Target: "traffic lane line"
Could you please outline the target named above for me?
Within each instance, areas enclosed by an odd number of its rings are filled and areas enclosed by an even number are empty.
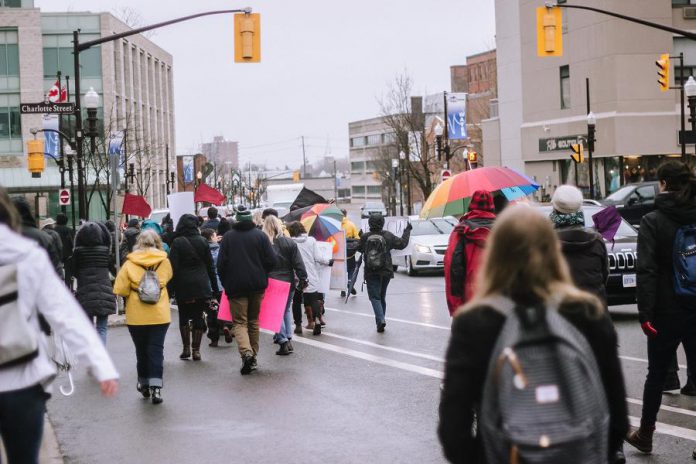
[[[358,339],[323,331],[322,335],[350,342],[372,347],[379,348],[384,350],[406,355],[434,361],[444,363],[445,359],[441,357],[426,354],[378,344],[376,343]]]

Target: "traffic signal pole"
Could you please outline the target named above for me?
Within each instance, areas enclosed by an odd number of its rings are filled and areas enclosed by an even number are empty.
[[[80,56],[80,52],[101,44],[114,41],[151,30],[205,16],[237,13],[252,14],[251,6],[242,9],[222,10],[210,11],[173,19],[124,32],[81,43],[79,39],[79,30],[73,31],[74,77],[75,87],[76,145],[77,151],[76,158],[77,166],[79,209],[80,219],[88,219],[87,200],[85,184],[87,180],[84,167],[83,154],[84,150],[83,145],[84,138],[81,108]]]

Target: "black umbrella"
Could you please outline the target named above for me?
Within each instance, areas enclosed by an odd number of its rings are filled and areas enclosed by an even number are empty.
[[[303,187],[289,209],[292,212],[298,209],[303,208],[314,205],[320,203],[329,203],[325,198],[311,190]]]

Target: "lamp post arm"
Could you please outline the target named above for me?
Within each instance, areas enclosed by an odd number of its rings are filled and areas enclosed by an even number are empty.
[[[75,149],[74,141],[71,140],[69,136],[62,131],[61,130],[51,129],[40,129],[34,128],[29,130],[32,135],[35,135],[40,132],[49,132],[56,133],[63,137],[70,146],[72,150],[76,150]]]
[[[186,21],[200,17],[219,14],[242,13],[250,14],[252,11],[252,7],[247,7],[242,9],[222,10],[210,11],[187,16],[178,18],[142,27],[121,33],[115,34],[97,39],[80,43],[76,46],[78,51],[83,51],[100,44],[113,41],[133,35],[139,34],[147,31],[173,24]]]

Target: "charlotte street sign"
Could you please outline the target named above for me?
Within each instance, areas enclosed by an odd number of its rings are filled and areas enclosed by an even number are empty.
[[[40,103],[20,103],[20,114],[74,114],[75,110],[75,103],[64,103],[42,102]]]

